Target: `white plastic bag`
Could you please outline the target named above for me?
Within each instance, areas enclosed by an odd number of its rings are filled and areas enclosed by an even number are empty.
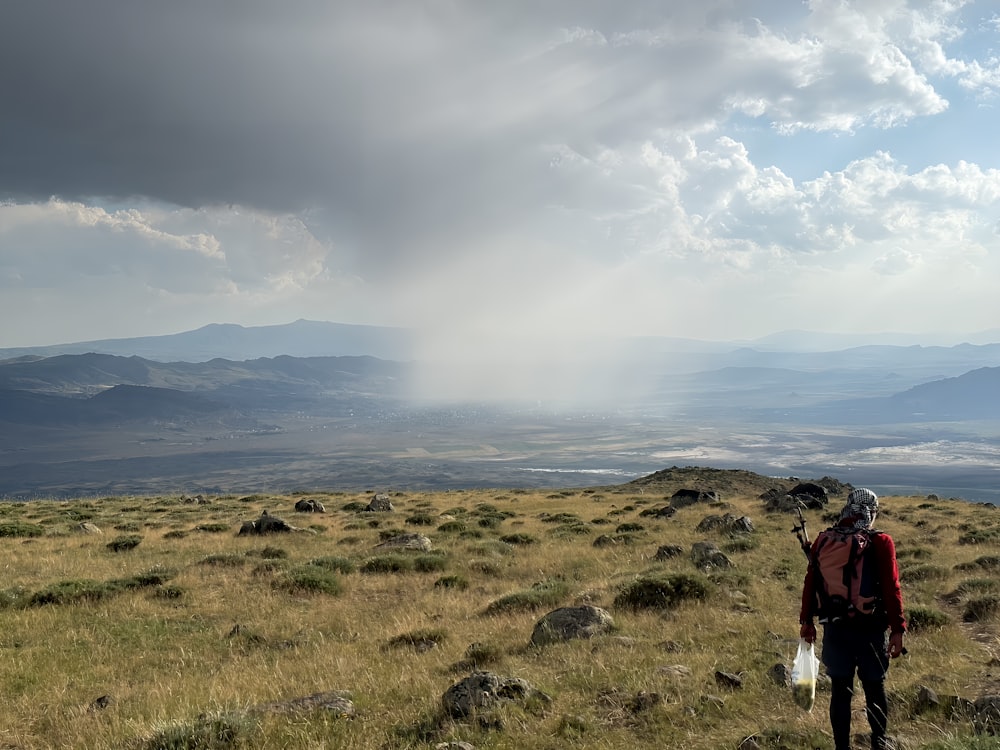
[[[816,688],[819,666],[819,661],[815,655],[813,644],[807,643],[804,639],[800,639],[797,653],[791,669],[791,675],[793,698],[796,704],[807,711],[811,711],[814,705]]]

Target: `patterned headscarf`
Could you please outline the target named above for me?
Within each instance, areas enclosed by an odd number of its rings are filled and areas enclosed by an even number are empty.
[[[878,512],[878,496],[868,488],[857,488],[852,490],[848,496],[846,504],[841,512],[840,519],[842,526],[850,526],[858,530],[870,530]]]

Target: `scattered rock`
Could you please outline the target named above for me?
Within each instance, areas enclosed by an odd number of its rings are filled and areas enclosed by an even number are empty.
[[[973,704],[972,721],[975,731],[979,734],[992,735],[1000,735],[1000,695],[985,695],[975,700]]]
[[[428,552],[432,550],[432,541],[427,537],[418,533],[400,533],[385,540],[375,546],[375,549],[401,549]]]
[[[103,533],[101,529],[94,524],[90,522],[82,522],[78,525],[77,529],[83,533],[91,535],[99,535]]]
[[[550,697],[537,690],[523,679],[511,677],[502,677],[490,672],[476,672],[449,687],[442,697],[442,706],[446,714],[454,719],[468,717],[482,711],[488,711],[505,703],[525,704],[536,699],[546,703],[551,701]]]
[[[618,688],[609,688],[599,692],[597,698],[599,704],[607,708],[611,708],[617,712],[624,712],[630,714],[637,714],[647,711],[663,702],[662,696],[658,693],[649,693],[645,691],[634,693]]]
[[[804,483],[800,483],[787,492],[787,496],[795,502],[808,509],[821,509],[825,507],[829,501],[828,492],[827,488],[817,483],[808,482]]]
[[[696,530],[702,532],[717,530],[727,534],[750,533],[754,531],[754,526],[750,518],[746,516],[737,517],[729,513],[722,515],[711,515],[707,516],[697,525]]]
[[[388,495],[380,493],[373,496],[365,510],[367,512],[393,512],[394,508]]]
[[[800,510],[808,509],[808,505],[800,499],[777,490],[772,490],[765,494],[762,498],[765,502],[764,507],[765,512],[791,513]]]
[[[285,533],[299,530],[278,517],[269,515],[267,511],[263,510],[259,519],[244,522],[241,527],[237,535],[264,535],[276,533]]]
[[[938,708],[941,704],[940,700],[936,692],[931,688],[921,685],[910,707],[911,711],[914,715],[919,715]]]
[[[659,547],[654,557],[655,560],[662,561],[682,555],[684,551],[682,546],[674,544],[666,544]]]
[[[325,513],[326,511],[325,507],[321,501],[309,498],[304,498],[296,501],[294,508],[296,512],[317,513]]]
[[[789,667],[783,663],[775,663],[768,672],[769,678],[776,684],[783,687],[791,687],[791,672]]]
[[[614,627],[613,618],[606,610],[590,605],[563,607],[550,612],[537,622],[531,636],[531,644],[537,646],[573,639],[588,639],[611,631]]]
[[[106,709],[115,704],[115,699],[110,695],[106,694],[100,696],[92,701],[88,708],[89,712],[93,712]]]
[[[618,533],[620,534],[608,535],[606,534],[596,537],[592,544],[596,548],[602,548],[616,546],[626,546],[636,544],[639,540],[636,535],[629,533]]]
[[[251,713],[287,714],[319,710],[328,711],[339,717],[352,718],[356,715],[356,711],[351,693],[347,691],[330,691],[317,693],[289,700],[263,704],[250,708]]]
[[[743,679],[741,675],[734,673],[717,670],[714,675],[716,683],[721,687],[725,687],[731,689],[743,688]]]
[[[715,491],[702,491],[682,488],[677,490],[671,497],[670,502],[670,507],[676,510],[685,507],[701,502],[708,503],[720,501],[719,493]]]
[[[715,543],[708,541],[695,542],[692,547],[691,554],[691,560],[699,569],[715,567],[722,568],[728,568],[733,567],[731,560],[722,552]]]
[[[670,677],[680,677],[678,678],[688,677],[692,674],[692,670],[684,665],[677,664],[673,665],[664,665],[657,668],[657,672],[662,675]]]
[[[645,509],[639,513],[639,517],[648,517],[656,519],[667,519],[673,517],[677,511],[676,507],[668,506],[660,506],[658,507]]]

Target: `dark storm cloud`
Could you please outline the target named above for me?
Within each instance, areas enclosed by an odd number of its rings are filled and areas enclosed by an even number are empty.
[[[35,200],[50,197],[120,199],[142,196],[190,207],[235,203],[276,212],[309,212],[319,234],[369,257],[368,272],[398,260],[401,246],[441,253],[464,239],[515,224],[548,203],[566,201],[543,149],[555,141],[586,148],[633,128],[646,129],[651,111],[666,125],[658,97],[670,95],[666,86],[652,87],[634,59],[605,43],[609,37],[661,22],[652,3],[497,4],[428,2],[214,2],[179,0],[164,3],[36,0],[8,5],[0,28],[0,198]],[[579,58],[579,44],[560,44],[560,37],[582,28],[604,41]],[[678,24],[705,23],[701,4],[681,4],[673,9]],[[681,52],[661,52],[660,63],[681,63]]]

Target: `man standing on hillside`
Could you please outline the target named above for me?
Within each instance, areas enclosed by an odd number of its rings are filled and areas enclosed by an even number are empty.
[[[890,535],[871,529],[879,508],[877,495],[867,488],[856,488],[850,492],[837,524],[820,533],[812,543],[809,554],[810,561],[804,583],[800,615],[800,636],[811,644],[816,640],[815,617],[824,625],[822,660],[832,684],[830,718],[836,750],[850,750],[851,704],[854,692],[854,676],[856,671],[864,691],[867,717],[871,728],[871,750],[887,750],[887,700],[884,683],[890,660],[904,654],[903,635],[906,629],[894,542]]]

